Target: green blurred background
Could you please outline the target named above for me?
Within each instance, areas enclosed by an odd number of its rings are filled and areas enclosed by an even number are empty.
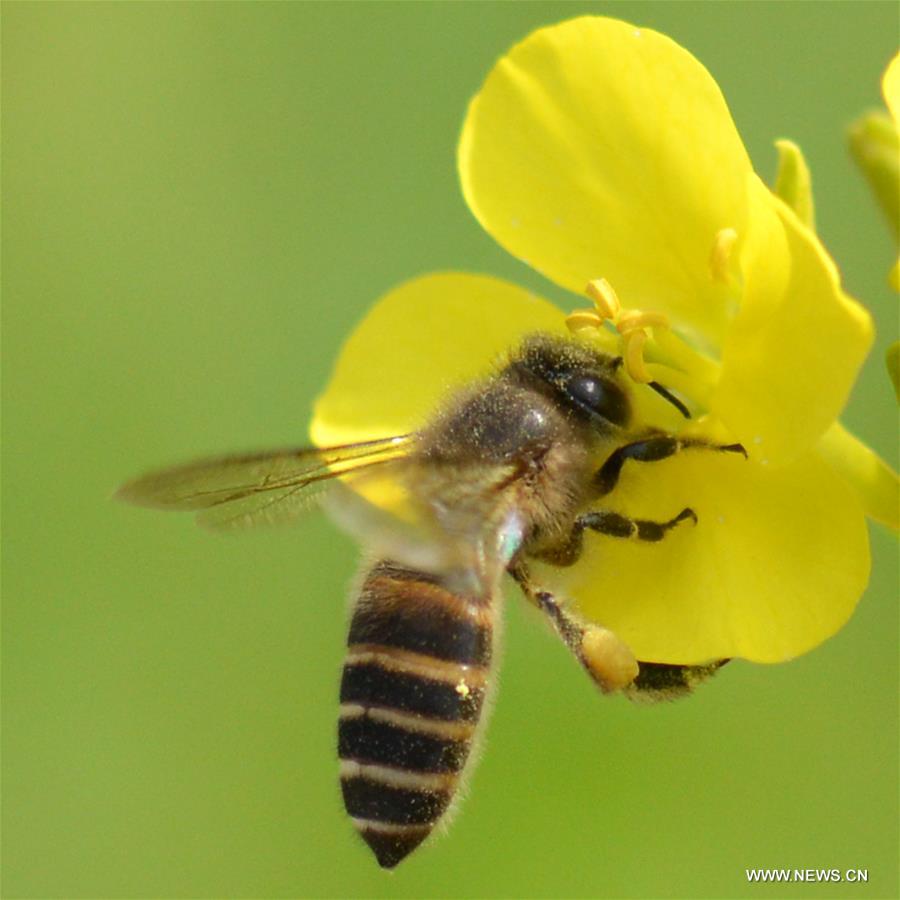
[[[819,228],[848,283],[879,321],[879,340],[846,413],[848,423],[889,459],[896,456],[894,401],[881,358],[897,326],[895,299],[885,284],[893,252],[886,228],[844,149],[843,128],[859,111],[880,103],[879,78],[897,43],[895,4],[37,4],[3,3],[3,155],[4,895],[28,897],[608,897],[897,897],[897,564],[894,538],[875,527],[873,583],[848,627],[814,654],[778,668],[736,663],[689,702],[650,709],[600,697],[541,622],[519,603],[509,604],[501,687],[480,764],[452,831],[388,875],[379,870],[343,815],[336,779],[335,715],[345,624],[345,591],[356,564],[353,544],[315,516],[291,531],[217,540],[182,519],[120,507],[108,499],[117,483],[143,469],[206,453],[304,442],[308,413],[342,341],[376,296],[411,275],[442,268],[490,272],[560,295],[494,245],[463,206],[454,171],[455,142],[467,101],[501,52],[532,29],[584,11],[605,12],[666,32],[693,52],[718,79],[758,169],[773,178],[776,137],[800,142],[814,171]],[[868,868],[868,885],[747,885],[749,866]]]

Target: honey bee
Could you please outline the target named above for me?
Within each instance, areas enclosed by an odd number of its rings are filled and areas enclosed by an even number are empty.
[[[601,499],[614,489],[625,463],[649,463],[691,448],[743,453],[740,444],[714,445],[657,431],[634,433],[632,404],[634,385],[615,358],[577,339],[538,334],[527,337],[488,378],[453,393],[424,427],[415,433],[330,448],[306,448],[209,459],[145,475],[124,485],[116,496],[130,503],[163,509],[196,511],[200,523],[217,530],[295,519],[327,485],[326,506],[339,523],[359,536],[368,550],[350,626],[341,684],[338,735],[341,786],[347,813],[383,868],[394,867],[425,839],[449,808],[470,755],[489,685],[494,649],[494,625],[504,577],[508,574],[541,612],[602,691],[622,691],[633,699],[663,699],[685,694],[727,660],[691,667],[636,661],[628,647],[602,625],[582,620],[534,581],[529,566],[534,560],[565,567],[579,559],[586,529],[615,539],[662,540],[670,530],[697,521],[694,511],[685,507],[663,522],[633,519],[603,508]],[[383,487],[398,487],[406,505],[403,515],[375,499]],[[649,385],[687,416],[687,408],[662,385]]]

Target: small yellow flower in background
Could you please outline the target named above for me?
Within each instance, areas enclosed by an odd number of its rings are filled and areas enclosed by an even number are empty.
[[[783,145],[779,198],[756,176],[716,83],[692,56],[665,36],[618,21],[588,16],[536,31],[500,60],[469,107],[459,144],[459,168],[465,199],[482,226],[506,249],[562,287],[591,297],[594,306],[569,315],[529,292],[489,276],[436,273],[408,282],[383,297],[348,340],[315,411],[311,437],[320,446],[402,433],[421,427],[449,389],[483,373],[525,334],[535,331],[571,333],[622,355],[634,380],[641,425],[743,444],[749,455],[690,452],[651,465],[627,467],[605,506],[635,517],[663,520],[690,505],[700,520],[656,545],[589,536],[583,558],[569,569],[543,568],[539,576],[624,640],[641,660],[688,664],[731,656],[772,663],[807,651],[837,631],[850,616],[869,579],[869,555],[865,516],[897,526],[897,480],[883,461],[836,422],[873,339],[870,317],[841,287],[836,267],[812,229],[812,203],[805,163],[795,147]],[[676,391],[692,411],[690,422],[645,386],[652,379]]]
[[[862,115],[850,128],[848,137],[851,153],[869,184],[876,200],[887,218],[895,245],[895,258],[900,256],[900,135],[900,53],[888,65],[882,80],[882,90],[889,114],[879,110]],[[900,341],[895,341],[889,347],[886,356],[886,363],[898,400],[900,400]],[[897,258],[888,279],[895,290],[900,291],[900,258]]]
[[[889,114],[879,110],[867,113],[853,123],[848,134],[850,150],[861,171],[868,181],[874,196],[886,217],[895,243],[900,237],[900,139],[898,135],[898,122],[900,118],[900,53],[888,65],[882,80],[882,91]],[[897,266],[892,275],[896,283]],[[900,285],[895,283],[894,287],[900,289]]]

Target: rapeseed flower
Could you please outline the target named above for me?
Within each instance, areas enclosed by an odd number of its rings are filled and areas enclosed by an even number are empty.
[[[643,426],[744,444],[749,456],[693,451],[652,464],[625,466],[619,485],[602,505],[635,517],[664,520],[689,505],[700,517],[696,527],[679,528],[657,545],[588,535],[583,558],[569,569],[542,568],[540,578],[572,600],[583,614],[615,631],[641,660],[689,664],[728,656],[773,663],[803,653],[835,633],[850,616],[868,581],[870,560],[865,516],[897,526],[896,479],[885,464],[837,421],[874,336],[869,314],[842,290],[837,270],[812,228],[812,203],[799,151],[785,149],[797,172],[779,198],[756,176],[717,84],[697,60],[664,35],[607,18],[582,17],[534,32],[499,61],[468,108],[457,159],[465,200],[480,223],[503,247],[558,285],[582,295],[587,285],[595,306],[568,315],[530,292],[490,276],[441,272],[412,280],[385,295],[346,342],[326,390],[316,404],[311,436],[320,446],[402,433],[422,425],[449,389],[485,372],[502,353],[532,331],[568,332],[625,356]],[[654,380],[678,392],[694,414],[689,421],[641,383]]]
[[[881,110],[872,111],[862,116],[850,126],[848,137],[851,151],[861,171],[868,181],[874,196],[885,215],[895,244],[900,238],[900,138],[897,133],[900,120],[900,53],[887,66],[882,79],[882,92],[888,112]],[[895,265],[891,278],[894,288],[900,289],[898,278],[899,267]]]
[[[877,110],[861,116],[849,129],[849,145],[854,158],[870,186],[876,201],[886,216],[894,244],[895,261],[889,275],[889,281],[895,290],[900,291],[900,246],[900,135],[900,54],[897,54],[887,68],[882,79],[882,92],[888,112]],[[886,363],[898,400],[900,400],[900,341],[895,341],[889,346],[886,356]]]

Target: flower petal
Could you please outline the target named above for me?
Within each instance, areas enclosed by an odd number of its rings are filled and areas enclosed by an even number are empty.
[[[316,401],[309,435],[317,446],[336,445],[405,433],[422,425],[449,389],[488,371],[491,364],[529,331],[564,331],[564,316],[555,306],[525,290],[491,277],[459,273],[428,274],[405,283],[382,297],[345,342],[326,389]]]
[[[900,126],[900,52],[893,57],[886,70],[882,80],[882,91],[887,106],[895,122]]]
[[[580,292],[589,279],[606,277],[627,305],[657,308],[714,341],[724,331],[728,310],[726,286],[712,281],[707,264],[717,233],[728,226],[742,232],[745,215],[744,179],[752,168],[720,91],[709,73],[686,51],[663,35],[609,18],[584,17],[536,31],[498,62],[469,108],[459,145],[458,160],[464,195],[477,219],[506,249],[564,287]]]
[[[689,505],[698,515],[698,525],[681,524],[657,544],[588,534],[582,559],[570,569],[541,568],[540,576],[548,586],[560,587],[585,615],[613,630],[644,661],[692,664],[719,658],[740,657],[759,662],[780,662],[807,651],[838,631],[851,614],[867,583],[869,568],[868,537],[864,517],[854,492],[814,452],[780,470],[762,466],[732,455],[696,451],[653,464],[626,469],[609,505],[616,512],[664,522]]]
[[[786,139],[779,139],[775,143],[779,156],[779,162],[774,191],[797,215],[806,226],[815,231],[814,203],[810,171],[800,147],[795,143]]]
[[[888,221],[895,243],[900,235],[900,140],[895,119],[881,110],[864,114],[848,128],[848,144],[855,162],[868,183],[875,199]]]
[[[885,362],[898,402],[900,402],[900,340],[896,340],[888,346],[885,355]]]
[[[744,295],[739,312],[723,346],[722,373],[710,407],[756,458],[774,463],[790,460],[809,450],[840,413],[873,339],[872,322],[865,309],[842,291],[835,265],[815,235],[799,221],[795,214],[752,175],[750,193],[754,206],[753,222],[740,259],[744,278]]]
[[[818,448],[821,454],[841,477],[845,479],[856,493],[867,516],[895,530],[900,528],[900,486],[897,475],[878,455],[854,435],[847,430],[837,421],[826,432],[819,443]]]

